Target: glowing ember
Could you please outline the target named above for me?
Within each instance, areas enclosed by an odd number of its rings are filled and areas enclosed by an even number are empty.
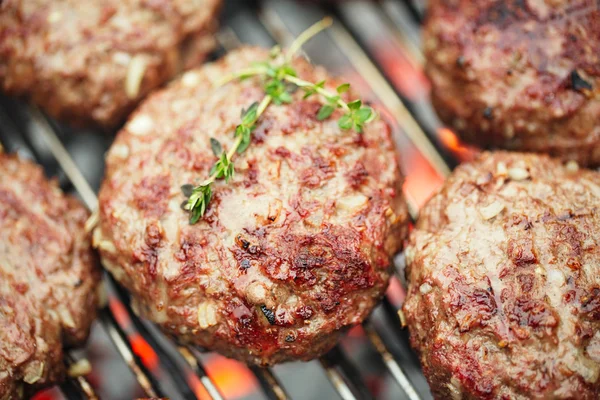
[[[153,371],[157,368],[159,364],[159,360],[157,355],[152,347],[138,334],[129,335],[129,339],[131,343],[134,353],[139,356],[143,363],[149,370]]]
[[[404,170],[406,174],[406,180],[404,186],[404,190],[417,207],[421,208],[431,196],[443,183],[443,179],[420,153],[413,153],[403,159],[404,166]]]
[[[129,326],[131,323],[128,313],[124,305],[118,300],[114,297],[109,298],[109,306],[114,315],[116,320],[119,325],[125,328]]]
[[[206,371],[225,398],[237,399],[245,396],[256,390],[258,382],[249,369],[243,364],[233,360],[215,354],[206,360]]]
[[[32,397],[32,400],[57,400],[61,398],[59,391],[55,388],[50,389],[39,392]]]

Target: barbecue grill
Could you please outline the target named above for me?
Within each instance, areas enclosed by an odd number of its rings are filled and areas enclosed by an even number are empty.
[[[409,0],[343,1],[329,3],[285,0],[245,1],[226,1],[224,21],[218,36],[219,48],[217,55],[246,43],[268,47],[278,43],[284,46],[307,27],[327,15],[334,17],[335,25],[305,46],[305,55],[315,63],[323,65],[335,75],[344,75],[361,93],[362,97],[374,103],[391,125],[407,179],[405,190],[412,218],[416,218],[419,208],[458,162],[470,158],[473,152],[461,144],[453,133],[438,122],[428,100],[428,83],[422,72],[423,56],[420,50],[419,28],[423,15],[423,3]],[[349,338],[317,362],[265,369],[252,367],[246,376],[259,382],[264,397],[271,399],[308,398],[296,387],[293,394],[290,389],[297,374],[326,377],[331,384],[316,398],[330,398],[335,394],[344,400],[382,397],[430,400],[431,396],[417,361],[408,344],[408,333],[402,326],[402,315],[398,312],[403,298],[403,258],[399,255],[396,261],[397,273],[386,298],[367,323],[355,331],[360,340]],[[99,313],[99,325],[111,340],[122,360],[132,372],[145,396],[151,398],[192,399],[198,398],[219,399],[225,398],[205,364],[206,356],[198,349],[179,346],[165,337],[152,325],[136,317],[129,304],[128,295],[107,275],[105,280],[108,296],[106,304]],[[97,205],[96,192],[103,174],[103,157],[113,137],[104,132],[76,131],[51,120],[36,108],[5,97],[0,97],[0,142],[8,152],[16,152],[43,165],[49,175],[58,177],[64,191],[76,193],[92,211]],[[67,399],[97,399],[95,385],[80,376],[71,378],[59,389]],[[366,358],[374,361],[395,387],[384,396],[366,381],[363,362]],[[141,340],[156,356],[154,367],[140,358],[135,343]],[[78,354],[68,354],[67,363],[75,364]],[[120,382],[108,382],[112,386],[119,386]]]

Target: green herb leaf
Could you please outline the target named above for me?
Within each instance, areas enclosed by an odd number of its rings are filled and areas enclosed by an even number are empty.
[[[280,105],[284,103],[291,103],[292,99],[291,94],[287,90],[287,88],[283,81],[275,79],[273,79],[266,83],[265,90],[266,94],[270,96],[275,104]]]
[[[237,153],[240,154],[247,150],[251,142],[250,137],[250,135],[246,135],[244,136],[243,136],[241,141],[240,144],[237,149]]]
[[[242,125],[248,126],[252,124],[256,120],[257,116],[257,111],[259,104],[260,103],[256,102],[251,105],[242,118]]]
[[[189,198],[192,194],[194,189],[194,186],[190,184],[186,184],[181,186],[182,194],[183,192],[184,196]]]
[[[350,115],[348,114],[346,114],[341,117],[338,122],[338,126],[342,129],[347,130],[353,127],[353,121]]]
[[[348,107],[351,108],[349,109],[355,111],[360,109],[362,105],[362,101],[359,99],[358,99],[348,103]]]
[[[282,79],[284,75],[288,75],[294,77],[298,76],[297,75],[296,70],[292,67],[288,65],[283,65],[279,70],[279,78]]]
[[[223,151],[221,143],[217,140],[213,138],[210,138],[211,149],[212,149],[214,155],[218,157],[220,156]]]
[[[337,90],[338,94],[342,94],[348,91],[350,87],[350,85],[349,83],[346,83],[339,85],[336,90]]]
[[[356,120],[362,124],[363,124],[370,119],[373,113],[373,110],[369,107],[363,107],[355,113]]]
[[[234,173],[234,165],[228,157],[227,153],[223,152],[220,156],[219,160],[215,163],[211,169],[210,174],[215,176],[215,179],[225,179],[227,183],[233,177]]]
[[[335,107],[329,104],[324,104],[320,109],[317,115],[317,120],[322,121],[330,117],[335,110]]]
[[[330,97],[326,97],[327,102],[331,105],[335,107],[338,107],[338,101],[339,101],[341,97],[339,96],[328,96]]]
[[[210,184],[204,184],[206,185],[201,185],[193,189],[193,192],[190,197],[187,203],[186,208],[190,213],[189,223],[193,225],[202,217],[203,217],[205,213],[212,196],[212,192]]]
[[[279,98],[278,98],[280,102],[289,104],[290,103],[292,102],[292,97],[290,93],[286,91],[285,91],[280,94]]]

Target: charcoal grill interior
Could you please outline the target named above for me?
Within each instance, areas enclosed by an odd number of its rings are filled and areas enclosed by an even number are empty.
[[[335,25],[305,46],[305,55],[315,63],[326,66],[332,73],[345,76],[361,92],[363,97],[375,104],[391,125],[407,179],[405,189],[412,217],[416,218],[419,208],[457,163],[468,156],[447,145],[443,135],[452,133],[440,125],[433,113],[428,98],[428,84],[422,73],[423,56],[420,50],[419,25],[423,17],[424,6],[422,1],[403,0],[318,2],[314,1],[270,0],[253,2],[240,0],[226,2],[222,27],[218,35],[219,48],[214,57],[245,43],[270,47],[277,43],[284,46],[307,27],[327,15],[334,17]],[[397,273],[388,295],[367,323],[353,333],[331,352],[316,362],[288,364],[270,369],[251,368],[251,373],[262,390],[244,398],[286,399],[291,398],[330,398],[355,399],[385,398],[404,399],[431,399],[428,387],[420,371],[416,355],[410,350],[407,331],[402,328],[398,312],[402,300],[403,262],[400,254],[397,258]],[[95,329],[110,338],[120,357],[119,362],[129,368],[138,385],[138,392],[147,397],[163,397],[173,399],[225,399],[210,370],[204,368],[207,357],[200,349],[180,347],[165,337],[152,325],[137,318],[130,308],[127,294],[107,275],[105,281],[108,297]],[[103,158],[112,140],[112,133],[89,131],[75,131],[48,118],[36,108],[11,98],[0,97],[0,141],[6,151],[18,153],[43,165],[48,175],[57,177],[63,189],[79,196],[90,210],[96,209],[96,194],[103,174]],[[63,397],[70,399],[98,399],[94,383],[80,377],[68,380],[60,389]],[[135,338],[143,340],[156,356],[156,365],[147,366],[136,353]],[[298,375],[330,382],[313,394],[311,388],[298,386]],[[366,378],[373,370],[376,375],[384,375],[389,385],[383,391]],[[121,381],[103,383],[113,387],[111,398],[117,393]],[[82,354],[70,353],[68,362],[74,362]]]

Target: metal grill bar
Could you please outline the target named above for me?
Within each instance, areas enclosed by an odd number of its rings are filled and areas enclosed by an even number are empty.
[[[422,23],[424,18],[425,10],[425,1],[421,0],[405,0],[398,2],[403,4],[407,9],[410,13],[412,18],[417,22]]]
[[[84,376],[77,376],[79,377],[72,378],[68,380],[61,386],[61,390],[64,392],[72,391],[77,393],[77,397],[80,398],[92,400],[98,400],[98,397],[95,392],[91,385]],[[71,354],[65,354],[65,360],[67,367],[72,366],[75,362],[75,360]],[[70,396],[67,397],[71,398]]]
[[[134,374],[138,382],[148,397],[157,398],[165,397],[159,384],[153,376],[149,372],[138,357],[133,351],[130,343],[125,332],[120,327],[110,309],[106,308],[100,311],[99,318],[104,328],[113,342],[121,356]]]
[[[351,361],[347,357],[338,345],[324,356],[319,359],[320,362],[339,394],[345,399],[351,393],[352,398],[368,400],[374,398],[359,372]]]
[[[39,127],[38,132],[45,140],[56,160],[59,164],[61,168],[71,182],[89,210],[93,211],[97,209],[97,199],[95,194],[89,185],[87,181],[63,145],[45,116],[40,112],[38,108],[34,106],[30,106],[30,112],[35,122]]]
[[[422,22],[422,18],[415,19],[413,11],[403,3],[395,0],[384,0],[381,5],[383,8],[383,13],[394,25],[396,29],[392,30],[396,33],[396,37],[400,39],[400,42],[408,42],[406,45],[407,52],[415,57],[414,61],[421,65],[424,63],[424,57],[421,51],[420,26]]]
[[[223,397],[217,387],[207,374],[202,364],[200,357],[196,353],[194,349],[190,347],[179,347],[178,350],[179,352],[193,370],[195,374],[200,380],[204,388],[210,397],[215,400],[223,400]]]
[[[164,365],[166,371],[173,381],[176,387],[180,388],[183,399],[197,399],[193,391],[185,377],[185,371],[171,357],[163,347],[155,336],[134,313],[130,305],[129,296],[118,284],[112,277],[107,274],[107,279],[112,283],[112,287],[115,289],[120,302],[124,305],[135,329],[154,350],[157,354],[161,363]]]
[[[373,327],[370,323],[364,324],[364,328],[372,344],[381,355],[388,370],[396,382],[406,394],[410,400],[420,400],[420,397],[408,379],[404,372],[387,347],[381,335],[377,332],[377,328]]]
[[[350,33],[341,25],[341,24],[337,24],[332,27],[331,32],[333,39],[338,45],[362,76],[367,77],[374,91],[394,116],[396,120],[414,144],[436,170],[440,174],[444,177],[450,175],[450,169],[435,147],[429,140],[423,130],[403,103],[394,90]]]
[[[249,367],[258,379],[260,384],[267,396],[271,400],[285,400],[290,398],[281,384],[271,369],[255,367]]]

